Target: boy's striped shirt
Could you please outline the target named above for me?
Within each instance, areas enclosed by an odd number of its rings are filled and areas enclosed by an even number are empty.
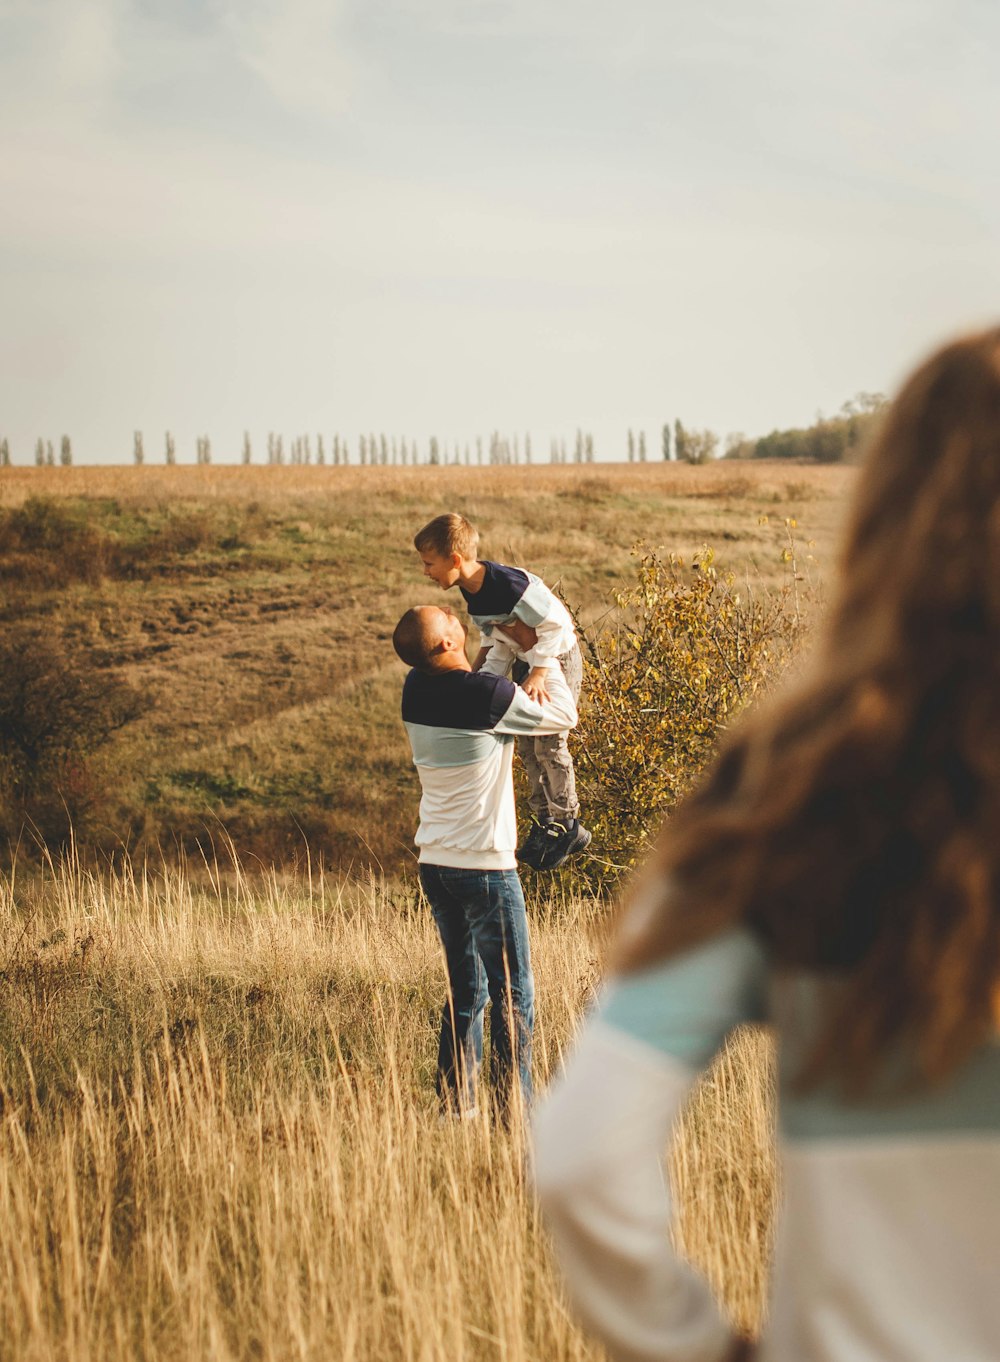
[[[472,619],[482,634],[484,646],[498,634],[503,642],[510,644],[503,632],[504,625],[519,621],[536,630],[537,643],[522,655],[531,666],[548,666],[551,660],[570,652],[576,643],[576,635],[571,616],[559,598],[535,575],[524,570],[486,560],[481,565],[485,570],[484,582],[476,593],[459,586]]]

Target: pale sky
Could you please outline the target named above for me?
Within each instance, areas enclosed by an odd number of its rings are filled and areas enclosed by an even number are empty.
[[[165,428],[176,434],[179,461],[193,461],[196,435],[210,434],[216,460],[236,459],[244,427],[261,461],[268,431],[356,436],[361,430],[462,442],[492,431],[531,433],[537,457],[547,458],[550,437],[593,430],[598,458],[623,457],[627,427],[646,428],[654,457],[663,420],[755,435],[833,412],[857,390],[891,390],[923,352],[954,332],[1000,317],[1000,7],[991,0],[714,0],[19,0],[0,0],[0,428],[17,463],[31,462],[35,438],[72,435],[76,462],[129,462],[134,428],[144,430],[148,461],[161,461]]]

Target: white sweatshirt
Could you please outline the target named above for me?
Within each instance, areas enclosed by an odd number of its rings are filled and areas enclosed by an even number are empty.
[[[813,977],[773,977],[761,946],[746,931],[733,931],[652,969],[611,983],[567,1067],[535,1115],[535,1180],[577,1311],[618,1362],[720,1362],[732,1339],[705,1282],[677,1257],[668,1239],[671,1205],[662,1161],[676,1113],[698,1075],[737,1023],[770,1019],[780,1041],[780,1134],[785,1202],[779,1225],[769,1324],[756,1356],[763,1362],[997,1362],[1000,1352],[1000,1043],[990,1043],[940,1089],[913,1093],[904,1100],[885,1094],[861,1103],[846,1103],[832,1087],[799,1094],[789,1082],[816,1020],[825,984]]]
[[[422,787],[418,830],[415,839],[421,863],[476,869],[515,869],[517,832],[512,773],[514,735],[547,735],[566,731],[577,723],[577,708],[557,662],[553,662],[546,677],[550,700],[540,705],[504,676],[458,670],[432,674],[410,671],[403,686],[402,713]]]

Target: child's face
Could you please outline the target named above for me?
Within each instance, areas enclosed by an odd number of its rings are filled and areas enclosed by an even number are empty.
[[[461,561],[460,555],[456,553],[444,557],[433,550],[425,550],[420,552],[424,575],[444,589],[452,587],[458,582],[460,574],[459,570]]]

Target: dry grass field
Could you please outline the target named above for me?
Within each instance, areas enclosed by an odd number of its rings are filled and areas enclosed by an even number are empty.
[[[409,869],[417,788],[396,713],[401,675],[388,636],[403,607],[433,598],[409,546],[414,528],[443,509],[459,507],[482,525],[485,554],[522,563],[559,585],[587,623],[607,611],[609,592],[630,576],[637,541],[686,556],[710,543],[720,563],[768,590],[786,580],[790,519],[800,574],[819,590],[829,569],[851,469],[721,464],[704,468],[652,465],[481,469],[105,468],[0,470],[0,608],[0,627],[58,643],[89,668],[128,679],[149,701],[143,716],[117,734],[96,772],[105,780],[85,831],[99,847],[127,846],[132,857],[45,861],[22,854],[0,878],[0,1362],[113,1362],[141,1359],[559,1362],[601,1358],[570,1320],[526,1181],[521,1140],[480,1123],[439,1125],[432,1085],[443,971],[437,940]],[[715,1063],[680,1120],[669,1162],[677,1199],[676,1243],[707,1273],[738,1328],[755,1333],[763,1314],[775,1186],[770,1042],[749,1030]],[[608,908],[528,885],[538,993],[537,1083],[554,1071],[599,977]]]
[[[115,737],[94,775],[96,790],[85,833],[92,844],[160,857],[228,835],[244,856],[289,863],[309,849],[332,865],[392,872],[408,863],[417,787],[396,715],[402,669],[391,652],[390,631],[405,607],[436,598],[410,546],[414,529],[442,509],[460,508],[481,526],[484,555],[524,564],[560,588],[586,622],[607,610],[609,593],[633,571],[632,546],[641,541],[687,557],[709,543],[721,564],[768,586],[782,580],[787,518],[796,519],[800,572],[822,584],[853,471],[849,468],[721,463],[702,467],[652,463],[625,465],[400,468],[166,467],[0,468],[0,521],[25,507],[54,504],[71,526],[60,535],[37,525],[32,548],[0,553],[0,628],[16,627],[68,646],[90,666],[130,681],[148,702],[145,714]]]
[[[28,882],[0,879],[0,1359],[21,1362],[247,1361],[468,1362],[597,1362],[602,1352],[581,1338],[566,1308],[526,1182],[522,1142],[481,1122],[440,1125],[432,1092],[443,974],[435,932],[411,892],[376,881],[347,883],[325,877],[193,879],[182,871],[97,877],[65,866]],[[762,1316],[774,1190],[769,1047],[763,1035],[746,1031],[714,1066],[683,1118],[670,1162],[678,1203],[677,1239],[711,1279],[738,1326],[753,1332]],[[604,921],[591,903],[569,900],[532,919],[539,1007],[538,1082],[555,1067],[598,977]]]

